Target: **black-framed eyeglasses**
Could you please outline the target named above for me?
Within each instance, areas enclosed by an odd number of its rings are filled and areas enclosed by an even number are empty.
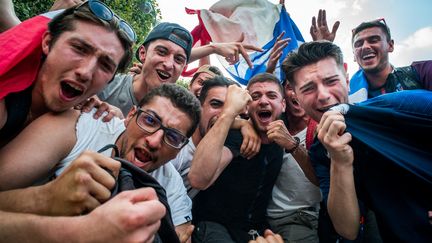
[[[147,133],[152,134],[156,132],[161,129],[164,131],[163,141],[168,145],[174,148],[179,149],[186,145],[189,141],[187,137],[177,130],[172,128],[168,128],[162,125],[162,122],[154,115],[149,112],[145,111],[138,107],[137,113],[136,122],[139,127]]]
[[[136,34],[134,30],[131,25],[114,13],[107,5],[102,2],[98,0],[88,0],[80,4],[75,7],[75,10],[87,3],[91,12],[98,18],[106,21],[110,21],[114,18],[116,18],[118,22],[119,28],[122,32],[123,31],[131,42],[135,42],[137,38]]]

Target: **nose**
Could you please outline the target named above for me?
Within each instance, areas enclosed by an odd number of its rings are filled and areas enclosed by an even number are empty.
[[[87,57],[81,61],[75,71],[77,78],[80,82],[86,82],[90,80],[91,80],[96,68],[97,63],[97,59],[93,57]]]
[[[148,148],[153,151],[154,151],[160,148],[162,145],[164,133],[165,132],[161,129],[158,130],[152,134],[146,136],[146,140]]]
[[[331,96],[329,91],[328,88],[323,85],[318,85],[318,94],[317,98],[320,103],[325,104],[329,102]]]
[[[167,55],[164,60],[163,62],[163,66],[164,66],[166,70],[172,70],[174,67],[174,56],[172,55]]]

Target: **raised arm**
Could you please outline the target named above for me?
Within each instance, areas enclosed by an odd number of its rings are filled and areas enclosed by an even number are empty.
[[[349,143],[352,138],[350,133],[345,132],[346,126],[344,118],[339,112],[333,111],[327,111],[323,116],[318,126],[318,138],[327,150],[331,158],[330,173],[330,185],[327,203],[328,211],[336,231],[345,238],[352,240],[356,239],[359,229],[360,215],[357,197],[355,188],[353,170],[353,162],[354,158],[353,151]]]
[[[244,57],[250,68],[254,67],[253,66],[248,54],[247,55],[247,50],[258,51],[262,51],[262,49],[256,46],[242,43],[244,39],[244,35],[242,34],[241,38],[238,42],[220,43],[212,43],[204,46],[198,47],[192,49],[191,56],[189,62],[193,62],[194,61],[202,58],[211,54],[217,54],[225,57],[226,61],[231,65],[232,65],[238,62],[241,54]]]
[[[319,186],[319,183],[309,158],[307,151],[303,146],[299,146],[299,143],[289,132],[282,120],[277,120],[270,123],[268,127],[267,135],[270,140],[276,142],[280,146],[286,150],[284,151],[289,151],[296,160],[299,165],[307,178],[315,185]]]
[[[192,187],[202,190],[208,188],[219,176],[232,159],[234,154],[226,147],[224,145],[228,132],[234,120],[245,108],[251,98],[247,91],[235,85],[231,85],[228,89],[225,102],[222,111],[214,125],[203,138],[198,145],[192,161],[191,168],[188,177]]]

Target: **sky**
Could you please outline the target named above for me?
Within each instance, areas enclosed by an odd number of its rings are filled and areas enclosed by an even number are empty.
[[[425,60],[432,59],[432,0],[358,0],[303,0],[299,1],[285,0],[285,5],[288,12],[293,20],[301,31],[303,36],[306,41],[311,41],[309,30],[311,23],[312,16],[317,16],[319,9],[326,9],[329,28],[331,28],[334,22],[338,20],[342,22],[338,30],[336,38],[334,42],[341,47],[344,54],[345,60],[348,64],[348,70],[350,77],[358,69],[358,65],[354,61],[351,45],[351,30],[363,21],[368,21],[384,17],[391,31],[392,37],[395,42],[395,48],[394,52],[390,54],[390,62],[396,66],[406,66],[417,60]],[[217,2],[217,0],[157,0],[160,8],[163,22],[176,22],[191,31],[198,23],[197,15],[189,15],[185,13],[184,8],[199,9],[207,9]],[[215,57],[211,57],[212,64],[219,66],[218,61]],[[268,0],[275,4],[279,3],[279,0]],[[192,67],[198,65],[193,63]]]

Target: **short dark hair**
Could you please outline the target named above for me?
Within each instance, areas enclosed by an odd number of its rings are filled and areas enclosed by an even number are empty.
[[[274,75],[269,73],[263,72],[265,73],[261,73],[257,74],[250,79],[247,85],[246,89],[248,89],[249,91],[250,86],[256,83],[263,83],[268,82],[277,84],[279,88],[281,94],[284,95],[284,90],[282,86],[281,85],[280,80]]]
[[[227,87],[234,84],[238,85],[237,83],[223,76],[218,75],[205,81],[202,87],[199,98],[201,104],[203,104],[208,94],[209,90],[216,87]]]
[[[50,21],[48,25],[48,29],[52,38],[50,45],[53,46],[62,33],[75,30],[75,22],[79,20],[89,22],[103,27],[109,31],[115,32],[120,41],[123,48],[125,52],[118,66],[118,71],[122,72],[126,70],[132,58],[133,52],[132,48],[133,42],[129,40],[126,34],[119,30],[119,21],[115,21],[114,18],[110,21],[106,21],[99,18],[92,13],[88,6],[88,3],[84,3],[83,5],[78,8],[74,7],[67,9],[55,17]]]
[[[139,108],[147,104],[156,96],[164,97],[170,100],[176,108],[177,108],[187,115],[191,120],[191,126],[188,130],[186,134],[187,138],[191,136],[195,130],[200,120],[201,116],[201,107],[196,97],[185,88],[179,85],[175,84],[162,84],[162,85],[152,90],[143,97],[139,103]]]
[[[380,19],[372,21],[364,22],[363,22],[355,28],[352,31],[352,44],[354,40],[354,36],[361,31],[371,28],[376,27],[380,28],[386,36],[387,41],[390,41],[391,39],[391,35],[390,30],[386,23],[384,19]]]
[[[343,69],[344,62],[343,61],[343,55],[341,49],[336,45],[331,42],[321,40],[323,41],[315,41],[302,44],[297,50],[292,52],[288,54],[286,58],[282,64],[282,69],[285,75],[286,79],[292,87],[295,87],[294,74],[303,67],[312,64],[329,57],[334,58],[338,66]]]

